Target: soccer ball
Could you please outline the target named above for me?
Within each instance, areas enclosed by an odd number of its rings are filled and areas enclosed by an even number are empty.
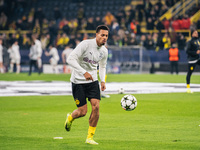
[[[118,90],[118,94],[124,94],[124,89],[123,88],[119,88]]]
[[[137,99],[132,95],[126,95],[122,97],[121,101],[121,105],[124,110],[129,111],[134,110],[137,106]]]

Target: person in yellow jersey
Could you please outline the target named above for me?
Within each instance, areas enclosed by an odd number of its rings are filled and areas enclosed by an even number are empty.
[[[200,50],[200,43],[198,37],[198,31],[196,30],[192,30],[191,33],[192,38],[189,42],[188,40],[186,51],[188,59],[188,70],[186,78],[187,88],[187,93],[193,93],[193,91],[191,91],[190,86],[190,82],[191,76],[196,66],[196,65],[200,65],[200,56],[199,58]]]
[[[104,25],[99,25],[96,29],[96,38],[92,39],[84,40],[78,44],[76,48],[71,52],[67,59],[67,63],[72,67],[72,71],[70,80],[72,83],[72,93],[76,104],[78,108],[71,113],[67,113],[67,118],[65,124],[65,128],[67,131],[71,131],[72,122],[80,117],[84,117],[87,113],[87,98],[91,105],[92,111],[89,120],[89,125],[88,134],[86,139],[86,143],[89,144],[98,145],[98,143],[93,140],[99,118],[99,104],[101,99],[100,92],[100,87],[103,92],[106,88],[105,82],[106,68],[108,54],[108,50],[105,46],[108,38],[109,28]],[[99,85],[97,74],[97,66],[99,66],[99,75],[101,82],[100,81],[101,88]]]

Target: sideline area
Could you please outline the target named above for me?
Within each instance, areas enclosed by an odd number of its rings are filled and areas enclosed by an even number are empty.
[[[70,82],[58,81],[42,82],[44,81],[0,81],[0,96],[20,96],[41,95],[71,95],[71,84]],[[145,93],[143,94],[154,93],[177,93],[186,92],[186,87],[185,83],[165,83],[145,82],[109,82],[111,83],[106,83],[107,88],[104,94],[118,94],[119,90],[119,89],[123,88],[124,94],[138,94]],[[191,90],[194,92],[200,92],[200,84],[191,84]]]

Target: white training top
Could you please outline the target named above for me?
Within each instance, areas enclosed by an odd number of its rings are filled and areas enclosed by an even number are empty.
[[[3,62],[3,47],[4,46],[0,45],[0,62]]]
[[[57,61],[59,60],[59,57],[57,49],[54,47],[52,48],[51,48],[49,53],[52,57],[54,59]]]
[[[107,48],[104,46],[99,47],[96,42],[96,38],[94,39],[85,40],[81,42],[77,45],[77,46],[70,54],[67,60],[67,63],[72,66],[73,69],[72,72],[70,81],[77,84],[82,83],[88,83],[93,82],[92,80],[86,81],[84,74],[87,72],[91,74],[93,78],[94,81],[98,80],[97,75],[97,67],[99,64],[99,72],[100,80],[103,82],[105,82],[106,67],[107,62],[108,52]]]
[[[14,45],[13,43],[12,48],[12,59],[21,59],[20,51],[19,50],[19,46],[18,45]]]
[[[36,48],[36,45],[32,45],[30,49],[30,51],[29,56],[31,60],[37,60],[38,56],[38,52]]]
[[[38,57],[41,57],[42,55],[42,46],[40,41],[36,39],[34,42],[35,42],[35,45],[38,52],[37,55],[38,53]]]
[[[62,53],[63,55],[64,53],[66,61],[67,63],[67,59],[69,55],[73,50],[72,48],[66,48],[68,49],[64,49]]]

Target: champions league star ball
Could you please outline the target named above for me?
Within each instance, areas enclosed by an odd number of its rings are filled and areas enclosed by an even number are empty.
[[[129,111],[134,110],[137,106],[137,99],[132,95],[126,95],[122,97],[121,101],[121,105],[124,110]]]

